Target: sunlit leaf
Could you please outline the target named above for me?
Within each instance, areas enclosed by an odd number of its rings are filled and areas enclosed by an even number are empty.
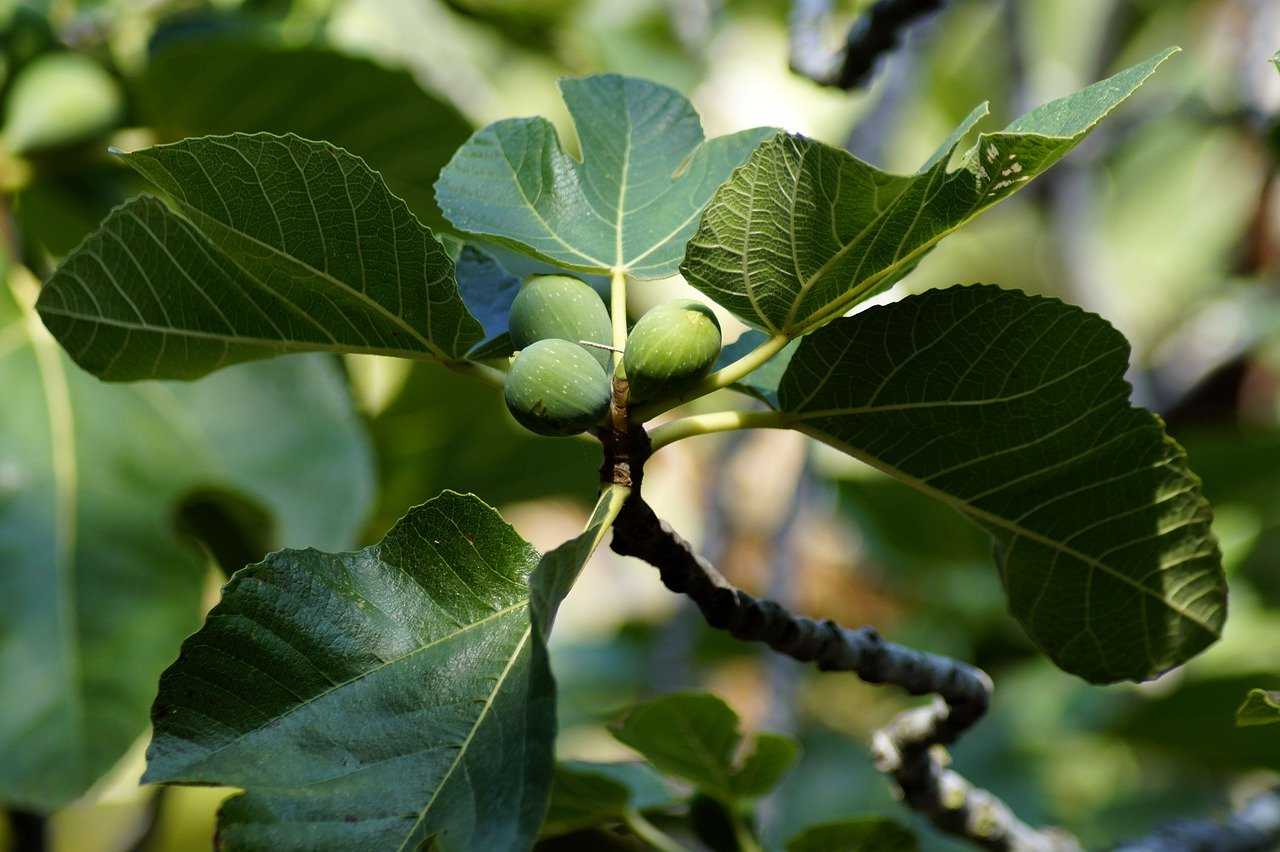
[[[788,423],[953,506],[991,533],[1011,610],[1037,644],[1062,668],[1096,682],[1150,678],[1189,659],[1219,637],[1226,610],[1226,591],[1218,548],[1210,530],[1211,513],[1181,448],[1165,434],[1159,418],[1128,403],[1128,342],[1103,319],[1055,300],[984,286],[933,291],[842,319],[804,340],[788,368],[778,395]]]
[[[516,118],[497,122],[476,133],[444,168],[437,186],[437,200],[447,219],[462,232],[490,239],[567,269],[590,273],[622,270],[639,279],[661,278],[675,274],[704,205],[721,183],[773,129],[757,128],[705,141],[698,114],[682,95],[664,86],[615,74],[561,80],[562,94],[576,127],[581,150],[580,161],[564,151],[550,122],[542,118]]]
[[[162,676],[153,714],[155,733],[148,757],[147,782],[236,785],[246,791],[222,807],[218,838],[223,849],[370,850],[402,849],[485,850],[529,847],[543,818],[551,781],[556,699],[544,645],[556,608],[617,511],[617,493],[610,489],[601,501],[585,533],[542,558],[490,508],[476,498],[448,492],[410,511],[380,542],[356,553],[330,554],[311,549],[281,551],[235,574],[201,630],[185,643],[177,662]]]
[[[0,677],[6,699],[0,707],[0,800],[42,810],[53,809],[83,793],[144,731],[156,680],[182,640],[198,625],[207,562],[193,543],[177,537],[178,507],[198,492],[251,502],[270,523],[263,546],[346,547],[355,539],[373,500],[372,459],[340,374],[333,363],[318,355],[236,368],[197,385],[169,383],[108,387],[73,366],[26,304],[0,282],[0,385],[7,395],[0,413]]]
[[[947,168],[953,149],[986,107],[975,110],[920,171],[912,175],[889,175],[843,151],[798,135],[781,134],[763,143],[714,195],[689,246],[681,271],[690,283],[747,322],[770,332],[796,336],[832,321],[855,304],[900,280],[941,238],[1016,191],[1067,154],[1112,110],[1130,95],[1173,53],[1172,49],[1075,94],[1037,108],[999,132],[983,134],[952,171]]]
[[[1244,701],[1237,711],[1236,718],[1237,725],[1243,727],[1280,723],[1280,691],[1269,691],[1255,688],[1248,693]]]
[[[288,352],[321,350],[460,359],[484,335],[479,322],[466,310],[455,283],[453,264],[442,246],[362,160],[330,145],[287,136],[237,135],[192,139],[121,155],[126,162],[171,196],[173,208],[145,195],[119,208],[59,267],[42,292],[37,308],[48,327],[81,366],[104,379],[194,378],[229,364]]]
[[[763,733],[755,737],[748,755],[740,757],[737,753],[743,741],[737,714],[717,696],[698,693],[680,693],[663,696],[635,706],[611,729],[615,737],[641,754],[660,771],[687,780],[703,792],[726,803],[762,796],[776,786],[798,757],[798,747],[792,739],[777,734]]]

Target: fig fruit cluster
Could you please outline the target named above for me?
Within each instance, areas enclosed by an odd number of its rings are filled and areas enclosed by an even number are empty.
[[[610,361],[611,320],[602,300],[588,284],[566,275],[546,275],[532,278],[519,292],[509,314],[509,332],[516,352],[506,377],[504,396],[512,416],[524,427],[543,436],[569,436],[582,432],[606,419],[612,396]],[[721,350],[721,331],[718,321],[706,304],[681,298],[658,306],[645,313],[631,330],[620,367],[629,384],[629,399],[635,403],[659,400],[677,395],[710,371]]]

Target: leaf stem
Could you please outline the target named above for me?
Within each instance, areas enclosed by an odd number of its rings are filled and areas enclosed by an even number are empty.
[[[726,410],[681,418],[658,426],[649,432],[652,451],[684,438],[719,432],[753,428],[790,428],[790,423],[784,414],[773,410],[753,411]]]
[[[783,334],[775,334],[758,347],[737,360],[708,375],[680,395],[673,399],[660,400],[632,409],[632,419],[636,422],[642,422],[684,403],[731,385],[762,366],[788,344],[792,338]]]
[[[752,832],[739,813],[731,806],[727,806],[736,841],[738,846],[738,852],[762,852],[762,848]]]
[[[614,352],[612,362],[616,369],[626,345],[627,335],[627,289],[626,274],[623,269],[615,268],[611,274],[611,288],[610,311],[612,322]]]
[[[655,849],[665,852],[687,852],[684,848],[642,816],[634,807],[628,807],[623,813],[623,821],[632,833]]]

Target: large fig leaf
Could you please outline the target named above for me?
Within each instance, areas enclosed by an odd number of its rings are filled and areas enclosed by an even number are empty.
[[[747,322],[772,333],[796,337],[840,316],[856,303],[888,287],[908,273],[938,240],[1017,191],[1072,150],[1105,116],[1135,91],[1172,53],[1172,49],[1068,97],[1041,106],[996,133],[982,134],[953,171],[947,168],[953,150],[986,107],[976,109],[919,172],[911,176],[885,173],[845,152],[798,135],[781,134],[762,144],[718,191],[708,205],[680,270],[691,284]]]
[[[242,131],[293,132],[306,139],[324,139],[376,165],[392,191],[404,199],[418,218],[433,229],[444,224],[434,200],[433,184],[450,156],[467,138],[473,127],[450,104],[423,90],[407,71],[383,67],[371,61],[316,47],[288,48],[257,39],[193,36],[168,40],[151,57],[135,86],[142,115],[167,139]],[[324,92],[321,98],[299,96],[306,91]]]
[[[543,558],[480,499],[448,492],[412,510],[377,544],[355,553],[331,554],[309,549],[282,551],[235,574],[202,629],[185,643],[178,659],[163,676],[153,712],[155,735],[148,756],[147,782],[236,785],[247,792],[228,801],[220,814],[219,837],[223,848],[290,850],[488,850],[529,848],[545,813],[553,768],[556,700],[544,643],[557,607],[619,508],[620,491],[607,491],[585,532]]]
[[[157,678],[181,642],[198,625],[207,559],[175,534],[178,506],[196,492],[244,496],[274,521],[264,546],[315,544],[331,548],[349,546],[366,518],[374,493],[369,448],[337,368],[321,355],[239,367],[198,384],[146,383],[128,387],[106,386],[74,367],[30,310],[35,284],[19,298],[0,280],[0,384],[6,395],[0,410],[0,681],[5,698],[0,704],[0,800],[39,810],[52,810],[83,793],[144,732]]]
[[[805,339],[789,365],[778,393],[788,423],[955,507],[993,535],[1000,572],[1013,614],[1059,667],[1094,682],[1150,678],[1189,659],[1219,637],[1227,606],[1220,553],[1210,530],[1211,512],[1181,450],[1153,414],[1130,405],[1125,373],[1129,348],[1123,337],[1101,318],[1055,300],[984,286],[933,291],[839,320]]]
[[[648,81],[609,74],[560,81],[561,92],[577,129],[581,161],[564,151],[551,123],[542,118],[517,118],[496,122],[473,135],[443,170],[437,185],[437,200],[446,217],[458,230],[501,243],[566,269],[603,274],[615,269],[644,280],[674,275],[702,210],[714,191],[762,140],[776,131],[761,127],[706,141],[697,113],[686,99],[674,90]]]
[[[455,282],[453,262],[437,240],[361,159],[327,144],[287,136],[236,134],[187,140],[121,155],[124,161],[172,197],[173,208],[144,195],[115,210],[60,266],[42,292],[37,308],[49,329],[81,366],[103,379],[194,378],[226,365],[287,352],[320,350],[459,359],[484,335],[480,324],[466,309]]]

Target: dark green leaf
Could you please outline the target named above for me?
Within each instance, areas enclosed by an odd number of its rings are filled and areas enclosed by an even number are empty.
[[[794,741],[777,734],[759,734],[754,739],[751,755],[739,765],[737,753],[742,743],[738,715],[717,696],[698,693],[679,693],[663,696],[635,706],[612,729],[615,737],[641,754],[661,772],[685,779],[702,791],[726,803],[757,797],[771,791],[797,757],[798,749]]]
[[[1237,725],[1243,727],[1280,723],[1280,691],[1270,691],[1254,688],[1248,693],[1244,701],[1237,711],[1236,718]]]
[[[441,245],[362,160],[332,146],[288,136],[238,135],[193,139],[122,155],[124,161],[172,196],[176,211],[143,195],[118,209],[64,262],[43,290],[37,307],[47,326],[80,365],[104,379],[194,378],[229,364],[294,351],[353,351],[416,357],[461,358],[484,335],[480,324],[465,308],[455,283],[453,264]]]
[[[788,423],[953,506],[987,530],[996,540],[998,562],[1013,614],[1058,666],[1094,682],[1150,678],[1188,659],[1218,638],[1225,615],[1226,593],[1219,551],[1210,530],[1211,513],[1181,448],[1166,435],[1158,418],[1128,403],[1127,341],[1102,319],[1055,300],[984,286],[933,291],[837,321],[803,341],[784,377],[778,397]]]
[[[293,132],[306,139],[326,140],[366,160],[383,175],[391,191],[403,198],[421,221],[433,228],[443,225],[432,187],[441,169],[473,128],[450,104],[424,91],[407,71],[384,68],[371,61],[319,48],[290,49],[259,41],[222,37],[190,38],[167,41],[152,57],[136,85],[141,114],[168,139],[243,131]],[[305,92],[323,92],[323,98],[300,96]]]
[[[476,133],[444,168],[437,186],[437,200],[449,221],[461,231],[490,239],[567,269],[590,273],[622,270],[636,278],[653,279],[675,274],[704,205],[718,186],[773,129],[759,128],[705,141],[697,113],[682,95],[656,83],[615,75],[562,79],[561,91],[577,130],[581,151],[580,162],[564,151],[551,123],[539,117],[501,120]]]
[[[912,832],[894,821],[882,818],[868,817],[824,824],[807,829],[789,841],[786,846],[787,852],[915,852],[918,848],[917,839]]]
[[[888,287],[909,272],[933,244],[986,209],[1009,196],[1066,155],[1110,112],[1138,88],[1175,50],[1170,50],[1068,97],[1039,107],[996,133],[982,134],[954,171],[947,171],[952,151],[986,107],[976,109],[916,175],[885,174],[844,151],[797,135],[781,134],[762,144],[714,195],[691,242],[681,270],[689,282],[747,322],[776,334],[799,336],[840,316],[856,303]]]
[[[661,777],[643,763],[592,763],[571,761],[558,764],[554,776],[548,814],[542,828],[544,835],[555,835],[604,824],[620,822],[628,808],[641,811],[671,804],[675,798]]]
[[[129,387],[106,386],[74,367],[29,310],[0,282],[0,381],[7,398],[0,410],[0,637],[0,680],[9,699],[0,704],[0,800],[40,810],[53,809],[83,793],[144,732],[157,678],[180,643],[198,624],[207,560],[175,534],[175,515],[193,493],[211,491],[252,502],[271,523],[264,546],[312,544],[337,549],[349,545],[363,524],[373,496],[372,459],[339,371],[319,355],[237,368],[198,384],[145,383]]]
[[[583,534],[539,560],[538,554],[479,499],[447,492],[409,512],[378,544],[347,555],[287,549],[235,574],[200,632],[185,643],[179,659],[162,677],[153,715],[155,734],[148,756],[147,781],[238,786],[247,792],[228,801],[220,815],[219,842],[227,849],[369,850],[435,848],[445,850],[522,848],[531,844],[547,806],[555,728],[555,697],[544,642],[558,604],[616,512],[618,493],[610,489]]]

